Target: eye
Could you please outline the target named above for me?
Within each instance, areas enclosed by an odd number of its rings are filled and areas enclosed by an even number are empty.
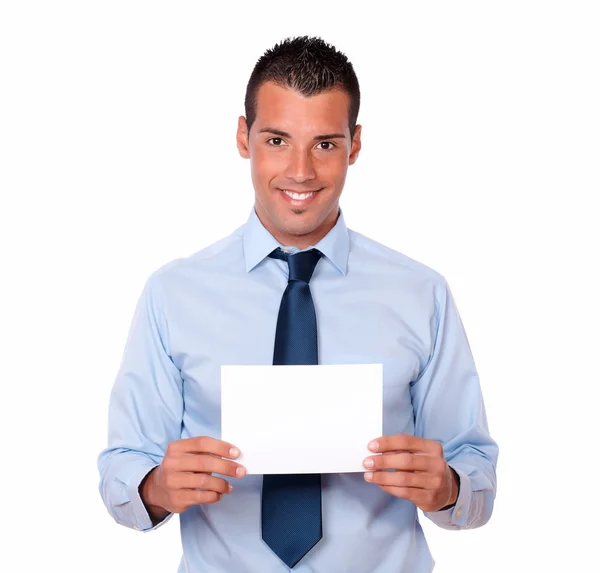
[[[327,151],[329,151],[336,147],[334,143],[329,141],[323,141],[318,144],[319,145],[325,145],[329,147],[321,147],[320,149]]]
[[[283,141],[283,139],[279,137],[275,137],[267,140],[267,142],[274,142],[269,145],[276,146],[281,146],[281,144]],[[275,142],[277,142],[279,143],[275,143]]]

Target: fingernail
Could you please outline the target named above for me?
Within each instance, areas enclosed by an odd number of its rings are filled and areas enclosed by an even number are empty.
[[[237,457],[240,455],[240,451],[238,448],[234,447],[232,447],[229,451],[230,457]]]
[[[369,480],[368,481],[372,480],[373,476],[373,472],[365,472],[364,476],[365,480]]]
[[[231,492],[233,488],[231,484],[228,484],[228,491]]]
[[[368,448],[371,450],[377,450],[379,446],[378,442],[375,439],[368,444]]]
[[[236,475],[240,477],[242,477],[246,474],[246,470],[243,466],[239,466],[236,470]]]
[[[371,458],[366,458],[363,463],[364,466],[368,468],[372,468],[374,464],[374,460]]]

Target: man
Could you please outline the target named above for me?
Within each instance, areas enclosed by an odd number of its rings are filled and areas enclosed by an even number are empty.
[[[99,455],[100,491],[107,508],[118,523],[148,532],[179,512],[183,549],[179,572],[275,573],[289,571],[323,573],[342,572],[411,573],[430,572],[434,565],[418,520],[417,507],[443,529],[463,529],[481,526],[491,517],[496,488],[497,446],[489,435],[479,381],[467,339],[448,284],[438,272],[346,228],[339,204],[348,166],[357,160],[361,146],[361,126],[356,124],[360,101],[359,84],[348,58],[318,38],[300,37],[283,41],[260,57],[248,83],[245,104],[246,117],[238,118],[237,143],[241,156],[249,159],[256,201],[246,224],[229,236],[190,257],[173,261],[150,275],[140,298],[110,401],[109,446]],[[220,367],[224,364],[383,363],[383,436],[374,436],[363,473],[286,476],[245,475],[236,446],[220,440]]]

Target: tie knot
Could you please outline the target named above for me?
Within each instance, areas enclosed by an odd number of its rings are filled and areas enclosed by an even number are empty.
[[[316,249],[290,254],[283,252],[280,248],[276,248],[269,256],[275,258],[287,261],[289,268],[289,281],[300,281],[309,283],[317,263],[323,254]]]

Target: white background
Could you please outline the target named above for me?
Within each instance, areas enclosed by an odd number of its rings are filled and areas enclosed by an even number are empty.
[[[148,535],[119,526],[108,516],[98,493],[97,455],[105,445],[108,400],[137,298],[149,273],[168,261],[199,250],[244,223],[254,202],[248,163],[236,153],[235,131],[250,71],[263,51],[288,35],[319,35],[346,53],[354,65],[362,88],[363,149],[357,163],[350,167],[342,202],[348,226],[429,265],[446,276],[463,317],[481,379],[491,431],[500,446],[496,508],[491,521],[480,530],[444,531],[422,520],[439,572],[592,571],[596,566],[599,473],[597,460],[598,318],[598,214],[600,138],[599,31],[598,3],[577,1],[367,2],[222,2],[217,9],[201,2],[71,1],[35,2],[13,0],[0,3],[0,242],[2,269],[0,305],[2,457],[0,477],[3,531],[0,571],[175,572],[181,554],[177,519]]]

